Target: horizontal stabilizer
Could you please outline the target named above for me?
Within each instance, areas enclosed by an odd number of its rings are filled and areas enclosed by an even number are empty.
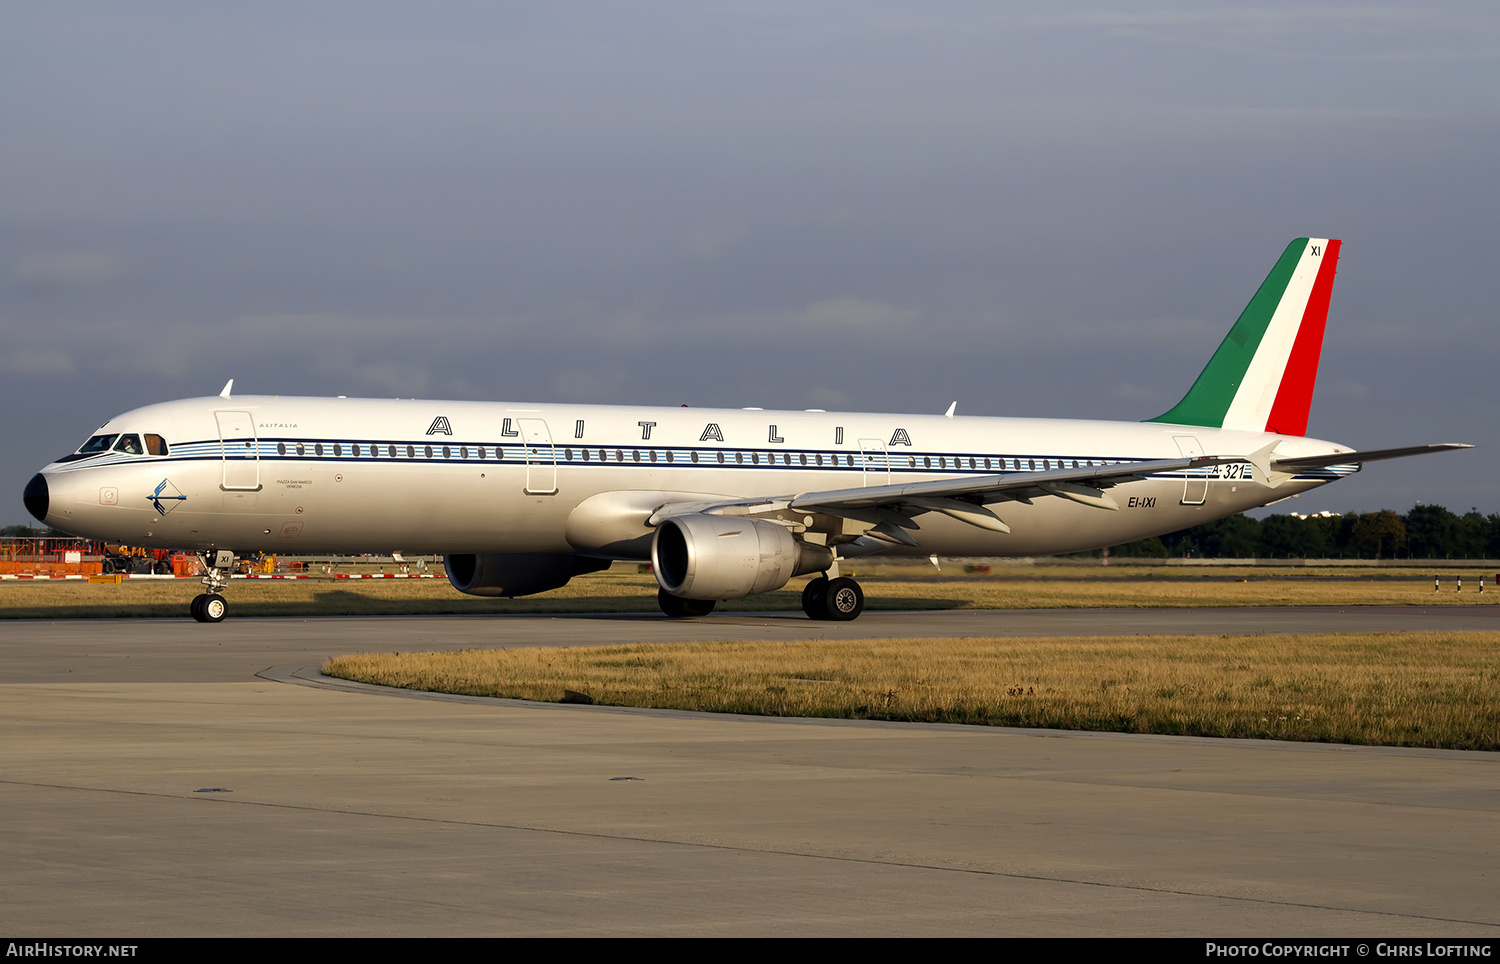
[[[1362,464],[1366,462],[1406,457],[1439,452],[1475,448],[1472,444],[1458,443],[1439,443],[1427,445],[1410,447],[1292,458],[1274,460],[1270,465],[1277,470],[1320,468],[1339,465]]]

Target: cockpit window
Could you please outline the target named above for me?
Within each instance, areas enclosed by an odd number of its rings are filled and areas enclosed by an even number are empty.
[[[134,434],[127,434],[120,437],[118,443],[114,446],[114,450],[133,455],[140,455],[145,453],[138,436]]]
[[[144,438],[147,452],[151,455],[156,456],[164,456],[169,454],[167,443],[162,436],[154,434],[146,434]]]
[[[112,434],[110,435],[97,435],[92,437],[78,450],[79,454],[85,455],[108,451],[118,437]]]

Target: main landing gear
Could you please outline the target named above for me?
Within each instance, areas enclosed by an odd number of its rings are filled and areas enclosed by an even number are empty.
[[[864,595],[858,583],[853,578],[820,576],[807,584],[802,594],[802,609],[812,620],[837,621],[852,621],[860,615],[864,607]],[[664,614],[672,618],[695,618],[709,615],[715,607],[715,600],[688,599],[670,594],[664,589],[658,589],[658,605]]]
[[[658,596],[658,604],[662,612],[670,618],[686,618],[701,617],[709,615],[715,607],[716,600],[701,600],[679,597],[669,593],[664,589],[659,589]]]
[[[802,596],[802,609],[811,620],[852,621],[860,615],[864,606],[864,596],[859,584],[852,578],[840,576],[830,579],[825,576],[820,576],[807,583]]]
[[[201,581],[208,591],[195,597],[190,606],[190,613],[195,621],[202,623],[217,623],[223,621],[227,614],[227,602],[222,593],[228,582],[230,573],[236,561],[233,551],[228,550],[217,550],[210,556],[200,553],[199,557],[206,569],[206,574]]]

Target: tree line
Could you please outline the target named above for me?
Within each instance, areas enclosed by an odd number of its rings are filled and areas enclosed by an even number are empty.
[[[1346,513],[1340,516],[1272,515],[1262,520],[1236,515],[1164,535],[1110,548],[1111,557],[1167,558],[1174,557],[1227,558],[1500,559],[1500,513],[1482,514],[1476,508],[1460,516],[1441,506],[1419,504],[1403,515],[1387,509],[1369,513]]]

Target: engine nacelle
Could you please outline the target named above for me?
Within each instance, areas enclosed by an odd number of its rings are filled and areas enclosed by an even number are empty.
[[[653,568],[659,585],[672,595],[688,599],[719,600],[738,598],[779,589],[795,575],[825,570],[832,565],[833,553],[826,547],[800,543],[787,527],[769,521],[705,514],[692,514],[665,519],[658,527],[652,545]]]
[[[573,576],[608,568],[611,561],[573,555],[541,553],[503,554],[445,554],[444,563],[448,578],[455,589],[470,595],[494,597],[513,597],[533,594],[564,586]]]

